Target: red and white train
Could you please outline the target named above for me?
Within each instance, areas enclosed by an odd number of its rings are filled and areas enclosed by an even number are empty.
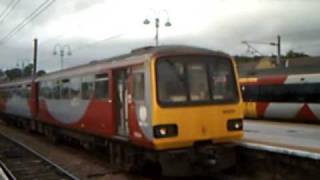
[[[129,166],[145,166],[154,165],[160,169],[163,174],[167,174],[178,169],[183,173],[197,173],[209,168],[215,171],[231,166],[235,163],[232,141],[242,139],[242,129],[243,109],[237,75],[234,63],[229,56],[223,53],[199,48],[184,46],[162,46],[137,49],[128,54],[51,73],[38,77],[24,79],[0,84],[0,110],[6,121],[44,134],[54,140],[61,138],[68,139],[75,139],[85,146],[98,145],[104,146],[111,162]]]
[[[320,123],[320,74],[298,74],[296,75],[278,75],[258,77],[242,78],[240,81],[242,88],[243,96],[245,103],[245,116],[251,118],[282,120],[286,120],[316,123]]]

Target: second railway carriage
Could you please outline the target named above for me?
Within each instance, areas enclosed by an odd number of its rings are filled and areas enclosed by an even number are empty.
[[[229,56],[223,53],[199,48],[184,46],[161,46],[137,49],[128,54],[101,61],[95,61],[88,64],[51,73],[39,77],[34,80],[37,112],[35,117],[36,121],[32,120],[32,128],[54,138],[68,136],[79,140],[85,144],[101,144],[107,147],[109,156],[117,162],[124,161],[137,165],[144,160],[148,162],[159,162],[163,172],[171,171],[176,167],[187,172],[196,172],[196,168],[203,171],[207,166],[216,170],[228,167],[234,163],[234,155],[230,147],[233,141],[242,138],[242,126],[243,112],[242,101],[237,81],[237,76],[233,62]],[[180,166],[188,162],[188,166]],[[191,167],[194,163],[198,166]]]
[[[284,120],[304,122],[319,123],[320,121],[320,74],[300,74],[296,75],[278,75],[257,77],[245,78],[241,79],[242,88],[245,104],[245,116],[251,118],[258,118],[280,120]]]
[[[25,78],[17,80],[13,82],[9,82],[0,84],[0,113],[5,114],[13,116],[17,118],[26,118],[31,119],[35,117],[36,113],[35,93],[33,87],[32,79],[31,77],[29,78]]]

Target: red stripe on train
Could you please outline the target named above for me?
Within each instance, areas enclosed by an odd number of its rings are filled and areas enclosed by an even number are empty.
[[[257,118],[263,118],[264,116],[264,114],[267,108],[270,103],[268,102],[257,102],[256,104]]]
[[[300,120],[311,121],[317,120],[317,117],[315,115],[310,109],[308,105],[309,104],[304,104],[304,105],[297,114],[296,117],[296,118]]]
[[[257,84],[260,85],[278,84],[285,84],[283,83],[287,80],[288,76],[282,75],[280,76],[271,76],[258,78]]]

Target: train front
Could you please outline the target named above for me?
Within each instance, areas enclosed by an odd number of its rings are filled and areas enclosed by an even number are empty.
[[[225,55],[217,53],[202,53],[187,54],[183,53],[166,54],[154,57],[150,63],[151,71],[151,105],[150,110],[153,128],[153,140],[154,148],[160,152],[160,161],[167,167],[165,171],[176,171],[175,167],[179,167],[179,170],[185,169],[190,172],[190,168],[194,172],[200,171],[207,167],[218,171],[218,170],[229,167],[235,163],[234,154],[232,150],[232,141],[241,139],[243,135],[243,116],[242,103],[235,68],[231,59]],[[186,161],[190,162],[189,166],[180,164]]]

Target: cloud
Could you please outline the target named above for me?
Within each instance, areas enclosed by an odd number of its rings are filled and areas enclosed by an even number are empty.
[[[147,9],[154,8],[161,20],[160,35],[160,44],[186,44],[221,50],[231,54],[243,54],[247,48],[240,41],[247,40],[262,42],[268,42],[275,41],[277,34],[281,35],[282,41],[282,52],[292,49],[305,52],[312,55],[320,55],[320,39],[319,35],[320,25],[318,21],[320,2],[316,0],[301,1],[297,0],[243,0],[239,1],[229,0],[202,0],[201,2],[194,0],[183,2],[179,0],[139,0],[135,1],[127,0],[77,0],[57,1],[9,41],[0,48],[1,61],[0,68],[14,67],[18,59],[32,58],[32,48],[33,38],[39,38],[39,69],[55,70],[59,69],[59,57],[52,55],[53,47],[57,43],[70,45],[74,51],[72,56],[64,58],[66,66],[74,66],[94,60],[129,52],[132,49],[140,46],[153,45],[155,32],[154,23],[147,26],[142,24],[143,19],[147,17],[153,21],[154,15]],[[2,25],[0,29],[0,38],[7,33],[45,0],[35,0],[31,2],[22,1]],[[275,52],[275,47],[255,44],[256,48],[264,54],[269,55]],[[166,14],[160,11],[166,8],[173,26],[166,29],[163,25],[167,19]],[[0,13],[10,1],[0,1]],[[120,34],[119,37],[96,43],[95,42]]]

